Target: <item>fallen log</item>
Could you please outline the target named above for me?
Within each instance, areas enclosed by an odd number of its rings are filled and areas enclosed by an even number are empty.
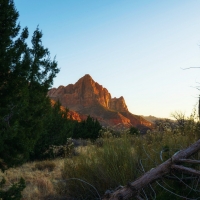
[[[183,150],[177,152],[170,158],[158,166],[152,169],[134,181],[128,184],[122,188],[118,190],[113,193],[104,195],[103,200],[117,200],[124,199],[122,200],[128,199],[132,197],[134,197],[137,199],[141,199],[138,195],[140,191],[151,183],[161,178],[169,173],[172,169],[174,170],[178,170],[188,174],[188,173],[192,175],[200,176],[200,171],[195,170],[190,168],[187,168],[183,166],[178,166],[179,163],[185,162],[189,161],[186,159],[196,153],[200,150],[200,140],[197,141],[197,142],[191,145],[187,148]],[[195,161],[192,163],[199,163],[199,161]]]

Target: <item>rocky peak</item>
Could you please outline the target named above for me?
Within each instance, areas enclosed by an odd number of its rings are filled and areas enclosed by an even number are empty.
[[[86,74],[86,75],[79,79],[74,85],[74,91],[73,91],[79,99],[80,100],[80,104],[84,107],[88,107],[86,106],[91,105],[99,104],[99,103],[103,106],[108,107],[109,101],[111,97],[111,96],[107,89],[105,88],[103,88],[103,86],[94,81],[90,75]]]
[[[49,97],[55,100],[59,100],[63,106],[65,106],[69,108],[72,108],[77,111],[86,107],[94,105],[99,104],[108,109],[115,110],[121,112],[128,111],[128,109],[124,99],[122,96],[119,98],[111,98],[111,96],[107,89],[93,80],[91,76],[87,74],[81,78],[74,84],[70,84],[66,86],[59,86],[56,90],[56,88],[51,89],[48,93]]]
[[[88,80],[89,80],[93,81],[92,77],[88,74],[85,74],[81,79]],[[79,79],[79,80],[80,80],[80,79]]]
[[[116,98],[117,97],[112,98],[108,90],[98,83],[94,81],[90,75],[87,74],[81,78],[74,84],[70,84],[66,86],[60,86],[57,88],[52,88],[48,93],[48,95],[51,99],[60,101],[61,105],[70,109],[76,111],[80,114],[89,115],[98,119],[104,125],[112,125],[120,124],[128,126],[135,125],[133,126],[140,125],[144,125],[150,127],[151,125],[150,123],[142,118],[138,118],[138,116],[134,115],[129,112],[123,96]]]

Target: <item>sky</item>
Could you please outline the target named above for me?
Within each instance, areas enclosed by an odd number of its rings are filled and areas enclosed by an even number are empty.
[[[90,74],[94,80],[108,89],[112,97],[124,97],[129,110],[132,114],[170,118],[174,112],[180,112],[188,116],[191,114],[198,101],[199,91],[196,87],[200,86],[200,69],[192,67],[200,67],[200,0],[169,0],[165,1],[155,0],[27,0],[14,0],[16,8],[19,12],[19,21],[22,28],[27,26],[31,37],[38,25],[43,34],[42,44],[50,50],[52,60],[56,55],[56,60],[61,71],[54,80],[53,87],[63,86],[73,83],[86,74]]]

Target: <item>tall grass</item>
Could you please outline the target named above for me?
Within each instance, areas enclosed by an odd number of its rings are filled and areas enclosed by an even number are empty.
[[[90,186],[86,184],[75,179],[70,178],[75,178],[80,179],[89,183],[95,187],[101,195],[108,189],[114,189],[120,185],[124,185],[136,177],[137,173],[137,162],[138,158],[132,146],[130,138],[126,136],[119,138],[103,138],[103,147],[98,147],[94,144],[80,150],[80,155],[71,159],[66,159],[63,173],[63,177],[67,182],[66,192],[69,196],[80,198],[84,198],[85,195],[92,198],[98,197],[96,191]],[[79,192],[77,197],[77,190]]]
[[[131,135],[126,131],[117,134],[107,130],[101,133],[103,137],[92,143],[89,141],[81,141],[82,145],[77,140],[76,155],[65,159],[57,159],[49,161],[44,161],[28,163],[16,168],[11,168],[4,173],[0,173],[0,177],[5,177],[6,181],[5,189],[9,188],[12,184],[19,181],[21,177],[25,179],[26,187],[22,193],[23,197],[22,200],[73,199],[99,199],[106,193],[112,192],[118,187],[126,185],[128,182],[133,181],[150,169],[155,167],[166,160],[178,151],[190,145],[200,138],[200,125],[191,114],[190,117],[173,124],[167,121],[158,123],[157,128],[144,135],[139,136],[135,135]],[[173,194],[174,193],[185,196],[188,198],[196,198],[200,196],[199,192],[200,188],[199,179],[189,179],[183,182],[164,178],[142,190],[140,195],[144,198],[160,200],[169,199],[178,200],[182,198]],[[171,172],[170,177],[188,178],[184,174]],[[198,160],[200,157],[198,154],[193,157]],[[197,166],[187,166],[200,170]],[[190,188],[195,188],[196,192]]]
[[[170,124],[159,124],[163,127],[157,127],[157,129],[150,131],[144,136],[131,136],[128,132],[124,133],[119,137],[104,137],[101,142],[102,146],[98,147],[95,143],[79,149],[79,156],[70,159],[66,159],[62,176],[66,183],[64,187],[65,188],[64,192],[69,196],[73,197],[76,199],[97,199],[109,190],[111,192],[121,185],[125,185],[129,182],[134,180],[150,169],[157,166],[166,160],[178,151],[188,146],[198,139],[199,135],[198,127],[199,125],[191,120],[186,120],[184,126],[181,127],[177,124],[172,128]],[[171,193],[167,192],[157,184],[153,187],[158,188],[156,199],[165,199],[172,195],[175,200],[176,198]],[[178,191],[176,182],[170,183],[167,179],[165,183],[173,185]],[[156,191],[146,188],[150,196]],[[166,197],[166,192],[170,196]],[[109,135],[107,131],[106,135]]]

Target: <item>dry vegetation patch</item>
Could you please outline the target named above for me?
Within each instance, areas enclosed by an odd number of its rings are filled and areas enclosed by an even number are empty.
[[[32,200],[71,199],[100,199],[106,191],[113,192],[117,188],[127,184],[127,183],[136,179],[146,172],[154,168],[180,150],[188,146],[200,137],[200,129],[196,129],[196,126],[191,128],[191,124],[188,120],[189,125],[184,128],[180,127],[174,128],[167,124],[162,124],[156,129],[147,133],[146,135],[141,136],[124,133],[116,137],[112,133],[107,132],[94,143],[88,141],[83,144],[76,140],[75,151],[76,149],[76,156],[68,157],[64,159],[49,160],[37,162],[27,163],[17,168],[12,168],[1,174],[0,175],[5,177],[6,181],[6,188],[14,183],[19,181],[21,177],[26,181],[26,187],[23,192],[23,200]],[[146,192],[150,199],[155,199],[155,192],[157,196],[156,199],[162,199],[168,198],[175,199],[173,195],[165,196],[170,194],[157,185],[152,185],[152,188],[145,188]],[[172,186],[171,188],[178,193],[183,192],[188,192],[187,188],[172,180],[165,180],[165,184]],[[186,182],[191,188],[194,182]],[[195,197],[196,193],[190,193],[191,197]],[[199,159],[199,155],[195,155],[195,159]],[[199,192],[200,189],[198,185]]]
[[[48,161],[34,162],[28,163],[16,168],[12,168],[8,170],[4,173],[0,172],[0,176],[5,178],[6,179],[6,183],[5,187],[7,188],[9,187],[14,183],[19,181],[21,177],[25,180],[26,184],[26,188],[22,191],[23,199],[21,200],[34,200],[53,199],[57,199],[61,198],[57,191],[57,189],[56,184],[58,179],[61,179],[61,171],[63,170],[64,164],[64,160],[62,159],[54,159],[56,160]]]

